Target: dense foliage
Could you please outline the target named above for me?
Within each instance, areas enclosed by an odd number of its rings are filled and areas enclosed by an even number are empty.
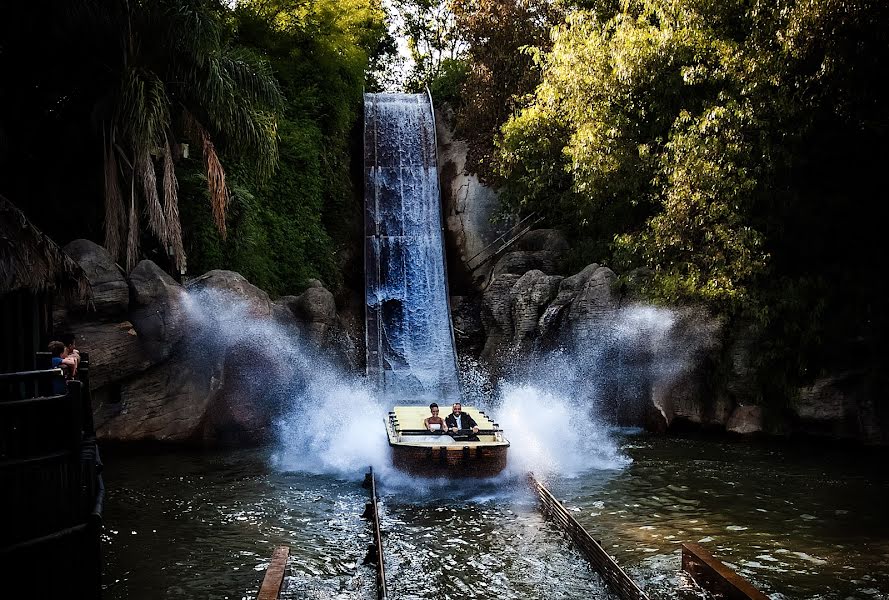
[[[646,293],[665,302],[704,302],[726,314],[752,320],[771,332],[775,352],[763,352],[763,361],[790,360],[789,370],[799,376],[849,355],[849,345],[871,344],[886,326],[885,310],[878,308],[887,285],[874,274],[885,248],[878,216],[885,193],[879,172],[887,159],[887,96],[877,85],[889,65],[889,39],[885,30],[889,9],[884,2],[824,0],[708,3],[691,0],[640,0],[612,13],[574,9],[555,31],[552,50],[537,56],[543,79],[530,102],[504,125],[501,147],[505,202],[516,212],[539,211],[570,232],[581,261],[606,260],[623,268],[646,267],[650,272]],[[827,322],[840,323],[842,331],[830,331]]]
[[[336,285],[341,280],[345,241],[358,221],[350,168],[352,129],[359,113],[362,89],[376,85],[364,75],[394,49],[379,0],[312,1],[252,0],[233,4],[207,0],[117,0],[110,2],[49,2],[33,8],[25,3],[4,3],[0,13],[0,187],[60,243],[81,236],[104,242],[111,252],[131,267],[138,258],[148,257],[177,272],[187,257],[190,273],[216,268],[235,269],[274,294],[296,291],[312,276]]]

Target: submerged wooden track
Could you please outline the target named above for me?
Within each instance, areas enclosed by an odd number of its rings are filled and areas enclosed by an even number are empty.
[[[600,575],[614,593],[622,600],[649,600],[647,596],[593,537],[565,508],[542,483],[537,480],[530,472],[527,478],[537,493],[542,511],[561,527]]]
[[[388,591],[386,585],[385,565],[379,514],[378,499],[372,466],[364,479],[364,486],[369,489],[371,500],[368,504],[362,516],[371,520],[373,529],[373,542],[368,551],[368,555],[364,562],[376,564],[376,587],[378,600],[388,600]]]

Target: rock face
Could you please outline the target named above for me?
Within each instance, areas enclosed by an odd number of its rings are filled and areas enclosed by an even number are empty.
[[[270,317],[276,314],[273,303],[266,292],[255,286],[237,272],[224,270],[212,270],[190,281],[188,285],[189,291],[194,292],[199,300],[206,299],[208,295],[202,296],[201,292],[210,292],[218,304],[226,302],[236,304],[245,308],[248,315],[255,317]]]
[[[82,307],[60,311],[60,325],[76,334],[78,348],[90,354],[90,377],[97,434],[102,440],[253,444],[268,441],[294,384],[303,377],[294,365],[316,368],[322,359],[310,358],[337,336],[337,315],[333,295],[316,280],[305,293],[272,302],[266,293],[232,271],[211,271],[189,283],[188,291],[150,260],[140,261],[127,278],[102,248],[83,239],[70,243],[68,251],[82,263],[93,285],[95,311]]]
[[[726,424],[726,430],[733,433],[744,434],[760,433],[763,429],[762,407],[749,405],[747,406],[737,406],[729,418]]]
[[[809,434],[848,439],[858,439],[868,444],[889,444],[889,414],[880,409],[880,400],[885,397],[886,382],[865,370],[842,372],[816,379],[811,385],[803,386],[790,406],[795,429]]]
[[[522,275],[506,272],[498,272],[500,262],[494,269],[494,276],[482,297],[482,320],[487,337],[481,357],[490,360],[500,351],[526,349],[537,340],[545,341],[560,337],[568,328],[576,335],[592,335],[600,323],[608,319],[619,307],[619,298],[614,289],[615,274],[606,267],[592,264],[576,275],[569,277],[550,275],[539,269],[526,270]],[[537,255],[544,251],[523,251],[524,255],[532,254]],[[509,253],[501,261],[508,259]]]
[[[82,239],[77,239],[65,246],[64,251],[82,267],[91,285],[92,293],[92,302],[97,314],[103,317],[117,317],[126,313],[129,305],[129,288],[123,272],[104,248],[88,240]],[[72,307],[82,310],[87,307]]]
[[[130,320],[116,323],[98,322],[78,322],[72,324],[71,329],[75,334],[78,348],[89,353],[90,361],[90,384],[95,391],[109,384],[120,382],[143,372],[155,363]]]
[[[445,217],[446,234],[458,256],[457,264],[462,264],[481,251],[500,234],[490,220],[499,206],[496,191],[482,184],[476,176],[466,171],[467,148],[466,143],[455,138],[451,125],[452,119],[446,112],[436,111],[436,130],[438,141],[439,173],[442,198]]]
[[[162,364],[122,383],[119,397],[101,403],[94,408],[94,419],[100,439],[116,441],[142,441],[197,442],[203,439],[207,416],[220,384],[221,373],[213,364],[210,369],[193,369],[177,361]]]
[[[131,316],[135,330],[139,332],[146,350],[156,363],[169,357],[175,345],[181,338],[184,328],[184,311],[185,293],[181,286],[151,260],[142,260],[133,270],[130,275],[130,287],[132,294]]]

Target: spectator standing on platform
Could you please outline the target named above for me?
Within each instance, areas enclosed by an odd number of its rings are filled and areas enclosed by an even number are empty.
[[[51,365],[52,369],[61,368],[64,374],[64,379],[54,379],[52,383],[52,391],[54,395],[66,394],[66,387],[65,380],[71,378],[76,368],[76,364],[72,356],[62,357],[65,350],[65,345],[59,341],[53,341],[48,344],[48,349],[51,354]]]
[[[62,355],[63,359],[70,357],[73,361],[74,365],[71,375],[72,377],[76,376],[76,372],[80,362],[80,354],[76,347],[76,339],[73,333],[63,333],[60,339],[64,346],[64,351]]]

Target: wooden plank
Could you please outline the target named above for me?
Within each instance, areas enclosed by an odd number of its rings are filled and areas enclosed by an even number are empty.
[[[274,551],[268,568],[258,594],[257,600],[277,600],[281,591],[285,575],[290,549],[286,546],[278,546]]]
[[[768,597],[719,560],[714,557],[703,547],[695,543],[683,543],[682,548],[682,567],[702,589],[712,594],[717,595],[728,600],[768,600]]]
[[[565,508],[530,472],[528,477],[530,482],[537,492],[543,512],[559,525],[569,536],[611,589],[623,600],[648,600],[648,596],[635,584],[616,562],[601,546],[576,520]]]
[[[375,484],[375,479],[372,466],[366,478],[366,483],[368,484],[371,497],[372,517],[373,521],[374,549],[376,555],[377,587],[377,596],[378,600],[387,600],[388,596],[388,592],[386,582],[385,568],[379,512],[378,499]]]

